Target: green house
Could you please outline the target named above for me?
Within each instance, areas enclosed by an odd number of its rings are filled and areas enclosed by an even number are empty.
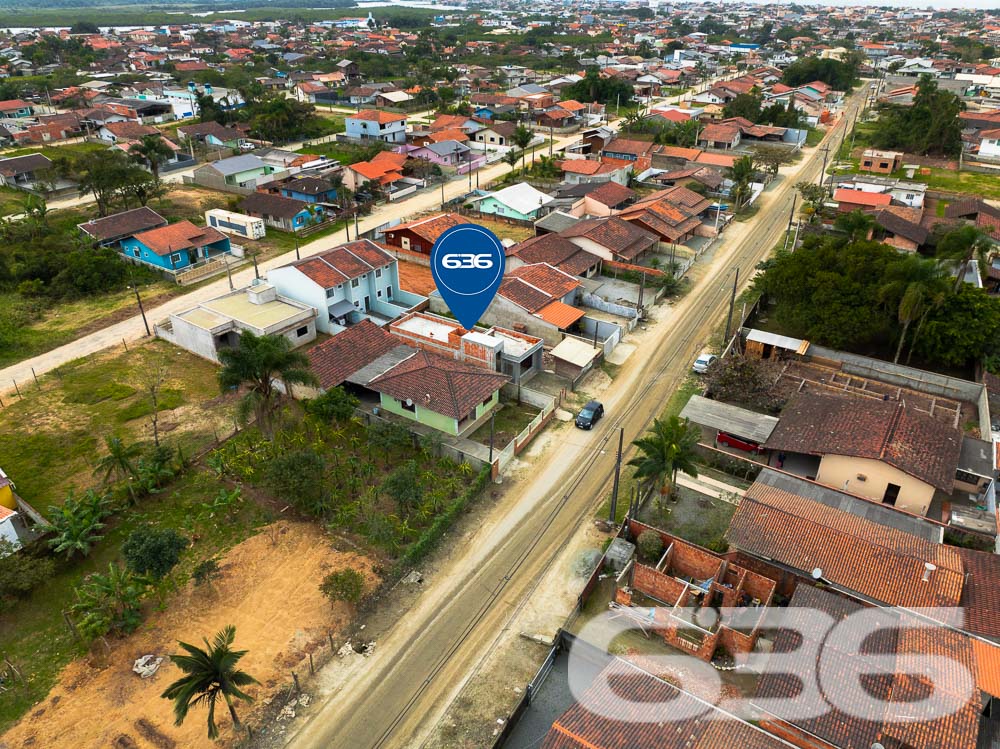
[[[492,214],[525,221],[533,221],[548,213],[548,205],[554,201],[552,197],[525,183],[518,183],[476,199],[476,209],[485,214]]]
[[[424,351],[418,351],[368,382],[367,387],[379,393],[381,406],[385,411],[414,421],[447,434],[458,436],[469,433],[484,422],[498,402],[500,388],[510,378],[489,369]]]

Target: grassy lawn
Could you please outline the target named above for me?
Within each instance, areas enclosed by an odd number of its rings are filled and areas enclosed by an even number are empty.
[[[0,187],[0,215],[4,216],[18,214],[23,212],[22,205],[28,194],[19,190],[7,187]]]
[[[100,152],[108,150],[110,144],[105,142],[82,142],[68,144],[60,146],[46,146],[15,148],[2,151],[0,155],[4,158],[40,153],[50,159],[54,158],[60,155],[80,155],[92,152]]]
[[[805,144],[806,147],[813,147],[818,146],[826,134],[827,131],[816,128],[809,128]]]
[[[366,160],[369,156],[370,149],[366,149],[346,143],[330,142],[303,146],[296,152],[300,153],[320,155],[340,161],[344,166]]]
[[[138,374],[163,362],[167,373],[165,396],[169,409],[160,412],[163,443],[182,446],[188,456],[210,444],[216,429],[224,435],[231,426],[232,399],[219,397],[212,364],[160,342],[150,342],[126,352],[108,353],[78,360],[61,368],[61,376],[49,375],[41,379],[42,386],[27,388],[24,399],[8,402],[0,414],[0,450],[4,469],[16,483],[20,495],[44,515],[50,505],[61,503],[67,492],[97,485],[92,465],[103,452],[102,437],[113,432],[128,441],[149,440],[146,415],[150,410],[143,396],[136,391]],[[235,545],[266,519],[267,513],[251,502],[237,502],[223,523],[207,517],[204,507],[218,495],[220,483],[213,474],[195,468],[112,519],[91,555],[80,561],[58,560],[56,574],[29,597],[0,612],[0,633],[7,653],[28,678],[27,689],[12,689],[0,703],[1,731],[47,693],[62,667],[85,650],[74,641],[61,613],[74,600],[72,591],[85,574],[104,569],[119,558],[121,544],[130,532],[146,522],[176,528],[192,539],[197,521],[196,544],[182,562],[182,577],[198,561]]]
[[[509,224],[505,222],[491,219],[485,216],[477,216],[470,218],[470,222],[483,226],[489,229],[501,239],[508,238],[518,242],[523,241],[535,235],[533,227],[513,224]]]
[[[971,195],[991,199],[1000,199],[1000,180],[996,175],[968,172],[959,172],[936,168],[931,168],[929,175],[922,174],[918,171],[914,176],[914,181],[925,182],[929,188],[944,191]]]
[[[527,404],[510,401],[502,402],[494,418],[494,444],[497,449],[501,449],[523,431],[539,413],[539,409]],[[490,443],[491,424],[487,422],[470,435],[469,439],[486,445]]]

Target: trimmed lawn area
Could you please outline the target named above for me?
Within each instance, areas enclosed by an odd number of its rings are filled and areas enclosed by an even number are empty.
[[[56,146],[20,147],[0,152],[1,158],[8,158],[36,153],[40,153],[50,159],[63,155],[73,154],[78,155],[93,152],[107,151],[111,144],[104,142],[81,142]]]
[[[814,147],[820,144],[823,138],[826,134],[826,130],[822,130],[818,128],[809,128],[805,144],[806,147]]]
[[[936,168],[931,168],[929,175],[922,174],[918,171],[914,176],[915,181],[925,182],[929,188],[939,190],[964,194],[991,199],[1000,199],[1000,175],[968,172],[959,172]]]
[[[494,423],[494,443],[495,449],[499,450],[503,448],[531,423],[540,411],[536,408],[528,404],[511,401],[502,401],[499,409],[495,412]],[[469,439],[489,446],[491,426],[488,422],[469,435]]]
[[[475,216],[468,219],[470,223],[474,223],[485,227],[489,229],[501,239],[508,238],[517,242],[521,242],[536,235],[533,226],[526,226],[511,224],[498,220],[494,220],[484,216]]]
[[[7,187],[0,187],[0,215],[5,216],[19,214],[23,212],[23,202],[28,197],[28,193],[15,189]]]

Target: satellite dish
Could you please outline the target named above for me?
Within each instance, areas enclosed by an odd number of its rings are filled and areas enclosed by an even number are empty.
[[[812,570],[811,575],[814,580],[820,580],[823,574],[822,569],[817,567]]]
[[[876,742],[871,745],[871,749],[885,749],[885,748],[881,743],[877,742]]]
[[[413,406],[413,402],[412,399],[408,398],[405,401],[405,403],[407,407],[411,407]]]

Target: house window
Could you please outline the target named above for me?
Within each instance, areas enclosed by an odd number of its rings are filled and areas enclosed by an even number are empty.
[[[489,407],[494,399],[492,398],[494,397],[490,396],[482,403],[483,407]]]
[[[303,326],[296,330],[296,337],[302,337],[308,334],[309,330],[308,326]]]
[[[977,485],[979,481],[979,477],[974,474],[961,470],[956,470],[955,479],[963,483]]]
[[[359,279],[356,278],[351,280],[351,287],[356,289],[359,285]]]
[[[415,413],[416,407],[412,400],[409,404],[405,401],[400,401],[400,404],[403,410],[413,413]]]
[[[386,290],[387,296],[387,297],[391,299],[392,297],[393,291],[391,286],[388,286]]]
[[[913,194],[907,194],[906,197],[907,200],[913,200],[915,197],[915,195]]]
[[[134,257],[139,258],[141,254],[139,248],[135,248],[132,250]]]
[[[332,288],[328,288],[326,291],[326,297],[329,298],[333,297],[336,292],[336,289]]]
[[[380,269],[376,269],[375,273],[375,277],[377,278],[381,278],[382,274],[382,270]]]
[[[377,293],[377,298],[381,298],[383,293],[381,290],[378,290]]]
[[[494,136],[490,136],[489,141],[491,143],[496,143],[496,139]]]
[[[181,256],[179,253],[175,253],[170,255],[170,259],[171,265],[173,265],[181,261]]]
[[[888,162],[880,162],[879,167],[880,168],[885,169],[889,167],[889,166]]]

